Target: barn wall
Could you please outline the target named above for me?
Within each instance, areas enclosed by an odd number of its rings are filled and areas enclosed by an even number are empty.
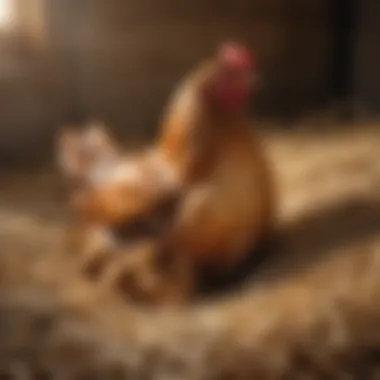
[[[124,128],[134,129],[136,133],[149,132],[153,127],[170,91],[181,76],[193,65],[212,51],[218,43],[229,38],[240,40],[251,46],[256,53],[260,68],[261,86],[255,103],[257,111],[268,114],[284,111],[297,112],[300,108],[313,105],[328,95],[328,77],[330,49],[329,9],[327,0],[311,0],[307,2],[299,0],[263,0],[226,2],[196,0],[191,2],[174,0],[155,1],[149,0],[132,0],[125,2],[114,0],[95,0],[81,8],[85,25],[81,25],[81,39],[78,51],[78,90],[85,109],[90,113],[109,118],[112,123]]]
[[[101,118],[111,123],[120,134],[131,139],[151,136],[154,132],[157,119],[169,93],[179,78],[200,59],[213,51],[216,45],[227,38],[237,39],[250,45],[256,53],[260,69],[261,85],[254,103],[256,112],[273,115],[287,112],[296,113],[327,100],[329,93],[329,73],[331,50],[331,37],[328,0],[238,0],[231,2],[212,0],[128,0],[32,0],[45,3],[44,43],[36,50],[21,49],[15,54],[6,49],[3,55],[11,58],[12,74],[0,67],[0,157],[20,157],[29,160],[30,156],[47,150],[51,146],[49,142],[57,125],[80,116]]]
[[[47,150],[48,142],[53,130],[64,111],[61,86],[58,81],[53,57],[49,50],[49,30],[45,22],[47,17],[45,5],[48,0],[15,0],[13,3],[18,16],[6,27],[0,27],[0,163],[7,163],[15,159],[27,162],[32,158],[39,156]]]
[[[358,11],[358,19],[355,43],[355,59],[354,82],[354,96],[356,103],[360,106],[359,110],[364,108],[365,112],[371,115],[375,114],[380,115],[380,76],[379,72],[380,64],[380,2],[371,0],[360,0]]]

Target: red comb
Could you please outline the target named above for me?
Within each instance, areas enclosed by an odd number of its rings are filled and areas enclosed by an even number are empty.
[[[219,55],[223,61],[229,64],[243,68],[248,69],[252,69],[254,64],[252,55],[250,51],[242,45],[235,43],[226,43],[221,46],[219,50]]]

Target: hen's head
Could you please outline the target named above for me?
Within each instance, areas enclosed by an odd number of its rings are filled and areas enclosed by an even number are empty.
[[[207,68],[201,76],[200,87],[206,102],[220,110],[231,112],[238,112],[242,110],[246,104],[250,95],[254,76],[255,66],[253,57],[250,51],[242,45],[235,43],[224,43],[218,50],[215,55],[208,64]]]

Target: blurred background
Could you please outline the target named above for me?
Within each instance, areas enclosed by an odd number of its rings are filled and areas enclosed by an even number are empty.
[[[89,285],[72,280],[73,270],[64,247],[67,228],[73,220],[66,203],[67,187],[55,165],[53,152],[55,132],[64,124],[99,118],[111,126],[113,133],[127,144],[145,143],[155,136],[158,121],[168,96],[183,75],[205,57],[212,54],[219,43],[232,38],[249,46],[255,53],[261,80],[248,110],[260,130],[269,159],[273,163],[275,186],[278,194],[279,224],[284,230],[282,242],[263,267],[252,275],[252,295],[257,283],[277,284],[292,280],[290,273],[306,274],[311,267],[324,273],[316,299],[326,293],[327,303],[317,301],[323,316],[334,315],[333,336],[342,336],[339,323],[335,323],[335,312],[327,313],[325,307],[337,304],[332,288],[340,290],[357,262],[353,258],[380,251],[380,120],[376,120],[380,110],[380,0],[0,0],[0,319],[3,320],[4,293],[11,299],[18,296],[17,280],[25,284],[32,303],[43,304],[42,288],[55,294],[61,291],[71,313],[71,298],[74,305],[86,296]],[[12,361],[16,352],[43,352],[41,363],[56,362],[51,353],[44,356],[45,348],[49,349],[50,335],[32,342],[33,350],[15,349],[11,343]],[[23,319],[16,319],[9,336],[16,336],[16,341],[26,332],[28,338],[38,336],[27,329],[17,328]],[[126,336],[124,313],[120,334],[117,328],[96,317],[112,338],[116,331],[120,337]],[[336,266],[324,266],[331,256],[341,256],[345,262]],[[270,319],[268,335],[259,335],[272,344],[273,329]],[[119,345],[102,345],[102,352],[111,347],[110,359]],[[359,310],[373,327],[372,313]],[[353,310],[356,310],[358,291],[353,292]],[[164,347],[169,347],[165,329],[159,332],[164,337]],[[60,346],[58,355],[66,356],[66,346]],[[52,323],[61,335],[61,323]],[[343,298],[344,311],[352,309]],[[0,363],[3,355],[2,339],[0,339]],[[77,348],[67,358],[77,358]],[[108,313],[112,308],[97,306]],[[314,306],[310,320],[314,324]],[[231,336],[229,328],[222,335]],[[6,314],[7,322],[14,314]],[[168,325],[176,321],[170,316]],[[104,288],[95,286],[95,293]]]
[[[87,118],[104,119],[121,138],[132,141],[150,138],[154,135],[158,119],[169,93],[183,74],[201,59],[211,53],[222,40],[233,39],[246,43],[256,54],[260,72],[260,86],[252,103],[253,114],[260,118],[270,118],[288,122],[281,124],[284,129],[295,119],[333,109],[337,118],[342,121],[376,117],[380,107],[380,45],[380,2],[373,0],[191,0],[0,0],[0,164],[6,165],[17,162],[28,163],[45,156],[51,149],[54,132],[62,123],[80,121]]]

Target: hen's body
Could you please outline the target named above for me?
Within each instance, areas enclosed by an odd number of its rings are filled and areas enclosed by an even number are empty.
[[[186,190],[181,206],[179,248],[183,251],[187,252],[199,262],[222,267],[231,267],[241,260],[242,256],[247,254],[249,248],[256,246],[265,233],[269,232],[273,226],[276,202],[275,191],[270,164],[265,154],[259,137],[254,134],[241,109],[236,113],[212,108],[201,96],[200,88],[211,76],[215,69],[214,62],[199,67],[183,81],[173,95],[162,123],[161,135],[158,141],[158,148],[172,165]]]

